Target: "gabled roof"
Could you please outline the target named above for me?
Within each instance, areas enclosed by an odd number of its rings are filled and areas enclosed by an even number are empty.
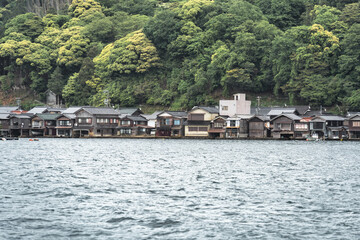
[[[249,121],[256,118],[260,120],[265,122],[266,121],[270,121],[270,117],[269,116],[259,115],[255,115],[249,119]]]
[[[296,109],[294,108],[273,108],[267,115],[271,116],[275,116],[283,114],[294,114],[298,113]]]
[[[303,119],[302,118],[294,114],[281,114],[277,116],[270,120],[273,121],[278,118],[282,117],[286,117],[294,121],[299,120]]]
[[[70,113],[66,113],[68,114],[63,113],[62,115],[70,119],[76,119],[76,114]]]
[[[348,112],[347,115],[347,117],[351,118],[355,116],[360,116],[360,112]]]
[[[41,114],[46,112],[47,111],[47,107],[35,107],[31,109],[27,112],[30,114]]]
[[[354,119],[352,118],[360,117],[360,113],[353,115],[348,119],[350,120]]]
[[[139,114],[143,114],[143,112],[138,108],[123,108],[115,110],[119,113],[117,114],[124,115],[132,115],[136,113],[137,112],[139,112]]]
[[[1,106],[0,109],[0,113],[12,113],[10,112],[15,111],[19,109],[19,107],[11,106]]]
[[[210,113],[217,114],[219,113],[219,109],[216,107],[200,106],[195,106],[197,107],[193,107],[191,111],[198,109],[202,109]]]
[[[251,108],[251,114],[256,114],[257,116],[261,115],[259,116],[269,115],[267,114],[271,111],[271,107],[260,107],[259,109],[255,108]]]
[[[70,107],[68,108],[61,112],[64,114],[73,114],[82,109],[82,107]]]
[[[254,115],[255,114],[236,114],[236,115],[229,117],[228,120],[235,120],[248,119],[252,118]]]
[[[83,110],[91,114],[96,115],[118,115],[118,112],[113,109],[114,108],[96,107],[82,107]]]
[[[48,108],[46,109],[50,112],[60,112],[61,113],[67,109],[65,108],[57,108],[51,107],[53,108]]]
[[[320,119],[324,121],[343,121],[346,119],[344,118],[339,116],[333,115],[320,115],[322,116],[317,116],[312,119],[311,121],[314,122],[319,120]]]
[[[124,117],[134,121],[149,121],[147,119],[141,116],[128,116]]]
[[[159,114],[157,115],[163,114],[161,113],[166,113],[174,117],[179,118],[187,118],[187,114],[188,116],[187,112],[179,111],[164,111]]]
[[[10,115],[11,114],[5,113],[0,113],[0,119],[4,119],[3,120],[5,119],[9,119]]]
[[[142,116],[147,119],[149,120],[153,120],[157,118],[157,114],[158,116],[161,112],[162,114],[162,111],[156,111],[150,115],[141,114],[141,116]]]
[[[14,114],[9,118],[15,118],[24,119],[28,119],[32,117],[28,114]]]
[[[36,114],[36,116],[46,121],[56,120],[60,115],[61,117],[61,114]]]

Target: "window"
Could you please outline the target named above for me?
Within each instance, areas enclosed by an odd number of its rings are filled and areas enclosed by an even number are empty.
[[[236,125],[236,121],[234,120],[230,120],[230,125],[231,127],[235,127]]]
[[[87,123],[85,124],[91,124],[92,123],[92,119],[90,118],[79,118],[78,121],[78,123],[83,124]]]
[[[180,120],[179,119],[175,119],[174,121],[174,125],[179,126],[180,124]]]
[[[60,120],[59,123],[60,126],[70,126],[71,125],[69,120]]]
[[[220,122],[215,122],[214,124],[214,128],[223,128],[224,124]]]
[[[165,119],[165,125],[171,125],[171,120],[172,119],[169,118]]]
[[[208,131],[208,128],[206,127],[199,127],[199,131]]]
[[[130,121],[128,120],[122,120],[121,123],[121,125],[130,125]]]
[[[42,121],[33,121],[33,127],[42,127]]]
[[[351,126],[356,127],[360,127],[360,121],[353,121],[353,125]]]
[[[198,121],[204,121],[204,114],[190,114],[189,120]]]
[[[189,131],[198,131],[198,127],[189,127]]]
[[[278,130],[291,130],[291,124],[289,123],[277,123],[277,125],[276,125]]]
[[[228,106],[222,106],[222,110],[227,111],[228,110]]]
[[[313,129],[323,129],[323,123],[321,122],[314,122],[313,125]]]
[[[295,125],[295,129],[300,131],[307,130],[308,130],[308,125],[305,123],[296,123]]]

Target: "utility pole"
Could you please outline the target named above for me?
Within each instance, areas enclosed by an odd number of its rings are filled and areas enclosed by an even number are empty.
[[[261,97],[259,96],[257,96],[257,102],[256,115],[260,114],[259,113],[260,107],[260,103]]]
[[[16,103],[19,109],[20,109],[21,101],[21,99],[20,98],[16,98]]]
[[[109,91],[107,90],[102,91],[106,94],[106,99],[104,101],[105,106],[108,107],[109,107]]]

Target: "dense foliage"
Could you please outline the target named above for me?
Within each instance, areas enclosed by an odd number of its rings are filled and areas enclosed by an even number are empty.
[[[277,96],[288,97],[293,104],[338,105],[351,110],[360,110],[360,3],[356,0],[208,0],[163,1],[145,0],[72,0],[71,4],[62,10],[32,11],[21,7],[25,0],[10,1],[2,0],[0,6],[0,90],[6,92],[19,88],[28,88],[40,96],[49,89],[62,96],[67,105],[103,105],[105,97],[110,96],[112,105],[131,106],[142,104],[170,106],[174,109],[187,108],[197,105],[214,104],[219,96],[228,96],[235,92],[258,93],[272,93]],[[40,12],[48,13],[43,15],[34,14]]]

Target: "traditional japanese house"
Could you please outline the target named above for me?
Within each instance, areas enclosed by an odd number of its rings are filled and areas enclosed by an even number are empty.
[[[39,114],[43,114],[48,113],[48,111],[47,107],[40,106],[36,106],[38,107],[35,107],[29,110],[27,113],[33,115]]]
[[[12,114],[16,112],[14,111],[19,111],[20,108],[15,106],[0,106],[0,113],[3,114]]]
[[[248,120],[249,128],[249,138],[266,138],[271,137],[270,122],[270,118],[267,116],[253,116]]]
[[[10,128],[11,136],[18,137],[26,137],[31,136],[31,132],[32,126],[31,122],[32,122],[31,116],[30,116],[27,114],[15,114],[10,116]]]
[[[141,116],[126,116],[122,118],[121,118],[119,122],[118,129],[118,135],[122,136],[126,135],[130,136],[149,135],[151,134],[151,129],[152,131],[153,127],[147,126],[147,119]]]
[[[226,124],[227,124],[226,120],[227,118],[223,116],[218,116],[210,122],[210,129],[208,130],[209,136],[209,137],[216,138],[225,138],[226,136]]]
[[[267,116],[269,116],[271,120],[272,119],[280,115],[284,114],[288,114],[299,115],[298,110],[297,112],[296,108],[273,108],[268,112]]]
[[[310,122],[310,130],[311,136],[315,136],[320,138],[329,139],[340,139],[347,138],[347,131],[345,127],[344,126],[344,118],[339,116],[329,115],[321,115],[323,116],[318,116],[313,118]]]
[[[89,130],[89,134],[93,136],[114,136],[117,134],[117,130],[119,119],[119,113],[111,108],[105,108],[87,107],[83,107],[80,111],[76,113],[78,126],[87,126]]]
[[[235,115],[235,116],[227,118],[226,131],[226,138],[247,138],[249,135],[249,125],[248,120],[252,118],[254,116],[252,115]]]
[[[72,137],[73,135],[73,129],[74,123],[73,119],[69,116],[65,114],[61,114],[56,120],[56,136],[61,137]]]
[[[0,113],[0,135],[1,137],[5,137],[10,136],[10,118],[9,120],[10,114],[6,113]]]
[[[286,139],[291,139],[295,138],[295,131],[294,127],[295,123],[299,123],[302,118],[294,114],[282,114],[278,116],[277,116],[271,120],[273,126],[272,133],[272,137],[275,139],[285,138]]]
[[[139,116],[143,113],[140,108],[121,108],[116,110],[120,116],[120,118],[122,118],[126,116]]]
[[[294,126],[294,138],[297,139],[305,139],[310,136],[310,126],[309,122],[310,122],[312,118],[310,117],[302,117],[301,120],[297,121],[295,121]]]
[[[190,137],[208,137],[209,135],[208,129],[209,131],[211,121],[215,119],[218,115],[219,117],[219,112],[218,108],[214,107],[195,107],[190,111],[188,113],[188,117],[187,121],[185,125],[185,136]]]
[[[56,119],[61,115],[59,114],[37,114],[32,118],[32,122],[31,135],[36,136],[56,136]]]
[[[163,112],[161,111],[155,111],[154,113],[150,115],[142,114],[140,115],[145,118],[146,118],[148,122],[147,123],[148,126],[151,127],[151,131],[150,133],[151,135],[155,135],[156,133],[156,126],[157,116],[161,113]]]
[[[185,122],[187,118],[187,114],[186,112],[178,111],[165,111],[159,114],[158,113],[156,124],[156,136],[172,136],[179,137],[184,136],[184,122]]]
[[[348,125],[349,139],[360,139],[360,113],[355,115],[354,115],[350,117],[348,121],[349,123]]]

